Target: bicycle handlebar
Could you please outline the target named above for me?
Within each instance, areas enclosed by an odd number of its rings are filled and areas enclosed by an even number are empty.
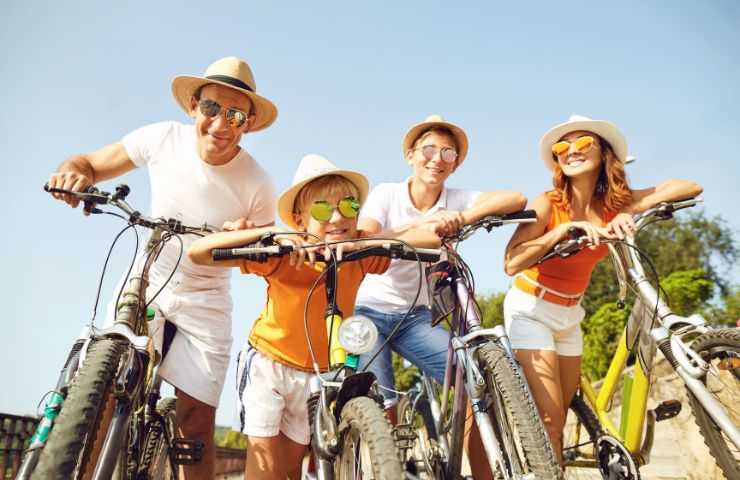
[[[523,210],[518,212],[499,216],[487,216],[472,224],[464,226],[458,233],[444,238],[445,241],[462,241],[473,235],[478,229],[483,228],[489,232],[494,228],[502,226],[506,224],[519,223],[534,223],[537,219],[536,210]]]
[[[383,256],[398,259],[428,262],[435,262],[439,260],[442,251],[438,249],[410,248],[402,244],[388,242],[387,244],[344,253],[341,262],[352,261],[371,256]],[[211,251],[212,260],[217,261],[236,259],[242,259],[263,263],[270,257],[282,256],[294,252],[295,246],[271,245],[269,246],[253,247],[249,246],[236,248],[216,248]],[[317,261],[332,262],[331,258],[327,258],[320,254],[316,254]],[[314,246],[321,246],[321,243]]]
[[[46,183],[43,188],[48,193],[60,193],[74,196],[84,203],[86,211],[96,214],[104,212],[94,207],[98,205],[111,205],[123,211],[128,217],[129,223],[152,229],[159,228],[177,234],[200,233],[212,233],[216,230],[205,224],[199,227],[194,227],[183,225],[180,220],[172,218],[167,219],[147,217],[129,205],[125,200],[131,190],[127,185],[123,184],[118,185],[114,193],[102,191],[93,186],[88,187],[83,193],[59,188],[52,188]]]
[[[656,217],[660,220],[667,220],[672,218],[674,212],[685,208],[692,207],[703,201],[699,196],[691,199],[672,202],[664,202],[633,217],[635,224],[637,233],[648,223],[651,218]],[[575,253],[585,247],[591,245],[587,236],[583,235],[581,229],[571,227],[568,231],[572,238],[559,242],[553,249],[540,259],[537,263],[541,263],[556,256],[565,258]],[[616,240],[608,239],[602,239],[601,243],[612,243]]]

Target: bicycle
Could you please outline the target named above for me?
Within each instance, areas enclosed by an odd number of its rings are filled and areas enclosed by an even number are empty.
[[[433,318],[450,318],[450,337],[444,383],[439,393],[434,381],[422,373],[419,384],[404,396],[399,408],[400,423],[396,426],[406,467],[428,478],[441,479],[458,479],[461,473],[466,408],[469,397],[491,471],[505,479],[561,478],[561,472],[525,379],[512,350],[503,325],[483,329],[480,311],[476,303],[474,282],[469,268],[456,251],[456,246],[480,229],[490,230],[506,224],[535,222],[536,214],[532,209],[500,217],[490,216],[463,228],[458,234],[446,239],[444,247],[448,255],[448,261],[440,263],[430,271]]]
[[[337,271],[341,263],[373,256],[384,256],[396,259],[430,262],[439,260],[440,251],[432,249],[413,249],[389,239],[387,245],[344,253],[343,259],[317,257],[327,265],[314,284],[314,288],[325,278],[327,307],[325,318],[329,357],[329,368],[324,373],[320,371],[308,333],[308,320],[304,311],[304,327],[316,374],[310,380],[310,396],[308,401],[309,423],[311,430],[311,448],[316,460],[316,477],[323,480],[365,478],[385,479],[403,478],[403,472],[389,424],[382,406],[382,398],[378,393],[374,373],[357,370],[360,354],[371,350],[377,338],[377,332],[373,323],[365,317],[354,316],[344,319],[336,304]],[[242,258],[250,261],[263,262],[270,257],[291,254],[293,246],[261,245],[212,250],[212,258],[216,261]],[[270,243],[271,239],[266,237],[261,243]],[[313,292],[313,288],[309,293],[307,304]]]
[[[598,468],[605,479],[640,479],[639,468],[649,463],[654,436],[655,423],[675,417],[681,411],[681,404],[676,400],[665,401],[652,410],[646,409],[651,380],[651,367],[658,347],[686,386],[691,407],[700,430],[712,454],[728,479],[740,480],[740,464],[738,460],[740,448],[740,413],[737,402],[740,397],[740,329],[713,329],[697,314],[685,317],[674,314],[666,304],[654,266],[637,246],[634,238],[641,229],[654,222],[672,218],[675,211],[696,205],[701,199],[695,199],[664,203],[635,216],[636,234],[621,240],[600,240],[608,245],[619,283],[618,306],[624,307],[628,291],[634,292],[636,300],[600,390],[595,391],[589,378],[582,372],[579,391],[570,406],[577,419],[575,445],[564,449],[567,466]],[[633,377],[625,376],[620,427],[616,426],[608,416],[619,379],[630,357],[635,357]],[[586,236],[577,236],[559,243],[540,262],[556,256],[567,257],[589,245]],[[657,288],[648,281],[643,264],[643,259],[651,269]],[[589,442],[580,443],[581,427],[589,436]],[[583,451],[581,447],[593,444],[593,453]]]
[[[26,452],[17,478],[67,479],[80,477],[99,479],[121,478],[132,479],[159,478],[175,478],[178,464],[190,464],[200,461],[203,449],[200,442],[175,437],[175,398],[160,399],[161,378],[156,373],[171,340],[173,324],[165,327],[164,342],[161,354],[155,347],[148,324],[157,314],[150,306],[159,292],[147,301],[145,294],[149,281],[149,272],[163,246],[173,238],[186,234],[203,235],[214,230],[205,226],[189,227],[174,219],[158,219],[147,217],[131,207],[125,200],[131,191],[127,185],[118,185],[113,194],[90,187],[85,193],[46,187],[45,191],[77,196],[83,203],[86,211],[95,214],[106,213],[125,219],[128,224],[117,236],[110,248],[101,277],[91,323],[84,328],[73,344],[55,387],[46,401],[43,416]],[[152,231],[137,269],[132,262],[127,275],[128,287],[119,291],[114,324],[105,328],[96,327],[94,323],[102,282],[111,252],[116,242],[124,232],[138,226]],[[97,209],[104,204],[121,210],[124,215]]]

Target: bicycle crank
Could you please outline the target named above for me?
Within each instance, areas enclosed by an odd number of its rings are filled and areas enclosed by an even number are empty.
[[[606,480],[640,480],[640,475],[638,469],[631,454],[624,446],[621,442],[611,435],[603,435],[597,439],[595,446],[595,455],[599,465],[599,470],[602,476]]]

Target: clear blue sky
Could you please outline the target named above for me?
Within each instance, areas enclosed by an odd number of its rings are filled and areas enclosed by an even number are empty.
[[[109,217],[85,218],[40,191],[50,172],[68,156],[114,142],[136,127],[161,120],[189,121],[170,96],[170,80],[177,74],[199,74],[216,58],[234,54],[250,61],[261,93],[276,102],[281,114],[272,128],[245,138],[243,144],[272,175],[279,190],[286,188],[302,155],[319,152],[341,166],[365,171],[372,183],[401,180],[409,173],[399,151],[405,129],[435,112],[465,127],[471,142],[469,158],[448,184],[477,190],[517,189],[532,197],[550,186],[550,179],[536,152],[541,134],[573,113],[611,120],[622,129],[638,162],[628,168],[633,187],[645,187],[670,177],[695,179],[705,187],[706,213],[723,216],[736,233],[740,223],[737,162],[740,143],[740,4],[734,0],[692,1],[558,2],[244,2],[129,1],[123,2],[6,0],[0,4],[2,85],[0,96],[0,156],[5,166],[1,194],[6,229],[2,251],[2,304],[5,308],[0,345],[0,412],[32,413],[43,393],[52,388],[73,338],[90,317],[96,283],[108,245],[122,223]],[[502,271],[502,251],[512,229],[470,240],[463,251],[474,267],[480,292],[504,290],[509,282]],[[260,279],[239,278],[233,283],[235,353],[264,302],[264,284]],[[142,209],[149,208],[147,172],[138,171],[124,177],[132,189],[131,202]],[[232,424],[236,417],[232,366],[217,417],[219,424]],[[118,251],[102,295],[107,298],[131,253],[125,243]]]

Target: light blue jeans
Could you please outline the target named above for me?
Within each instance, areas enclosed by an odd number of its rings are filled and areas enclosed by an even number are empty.
[[[444,379],[449,338],[449,332],[440,325],[432,327],[431,310],[426,306],[417,306],[411,312],[384,350],[373,361],[367,370],[374,373],[380,385],[387,388],[395,389],[395,381],[391,358],[391,349],[419,368],[426,374],[441,383]],[[366,316],[372,320],[378,329],[378,340],[373,350],[360,356],[359,366],[361,370],[384,343],[395,326],[403,317],[405,313],[384,313],[358,304],[353,314]],[[381,388],[384,399],[389,403],[395,401],[397,397],[396,392]]]

